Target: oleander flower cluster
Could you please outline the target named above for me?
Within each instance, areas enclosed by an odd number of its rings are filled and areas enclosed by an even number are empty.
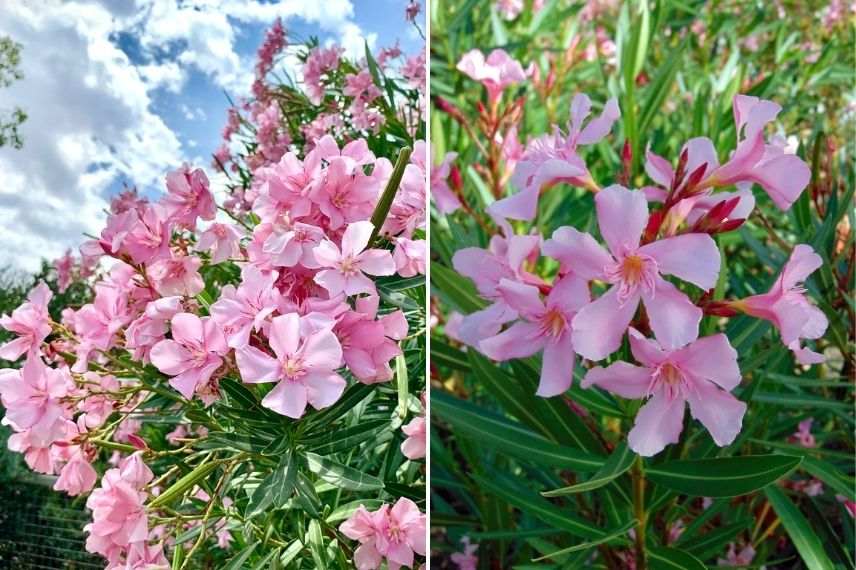
[[[59,291],[84,280],[90,288],[90,301],[52,316],[52,290],[42,281],[30,293],[26,302],[0,321],[15,338],[0,347],[0,359],[23,362],[19,368],[0,369],[0,397],[6,413],[3,421],[14,430],[8,447],[21,453],[32,470],[57,477],[54,488],[74,496],[88,494],[87,550],[105,557],[108,568],[169,568],[166,557],[182,533],[195,532],[191,556],[208,533],[223,550],[234,540],[236,507],[286,507],[292,492],[318,499],[308,474],[288,475],[289,492],[278,482],[276,494],[258,478],[278,477],[293,465],[323,478],[337,466],[306,470],[300,439],[314,410],[330,410],[351,386],[362,399],[394,378],[393,364],[407,366],[403,345],[413,346],[422,333],[414,328],[415,302],[382,300],[381,282],[419,281],[425,270],[425,144],[412,136],[423,127],[420,113],[412,119],[411,147],[379,146],[362,135],[375,132],[383,139],[384,117],[374,110],[381,92],[365,61],[359,64],[343,59],[340,47],[299,46],[306,64],[300,93],[322,116],[339,118],[350,126],[345,130],[310,126],[299,137],[292,131],[284,91],[270,76],[288,42],[281,21],[270,29],[259,51],[253,95],[242,107],[251,114],[253,140],[244,144],[239,165],[229,158],[243,185],[228,188],[226,203],[219,203],[206,171],[185,164],[166,175],[163,194],[149,199],[130,189],[114,197],[102,232],[81,246],[79,259],[68,253],[54,264]],[[416,395],[392,394],[404,406],[393,416],[380,404],[371,421],[386,412],[385,427],[397,433],[386,444],[396,465],[425,457],[425,426],[417,379],[410,379]],[[398,536],[399,528],[413,528],[407,547],[378,543],[379,553],[412,567],[414,552],[425,554],[415,535],[424,518],[414,502],[383,507],[384,531]],[[268,438],[266,445],[247,444],[230,455],[208,437],[211,430],[223,431],[227,442],[241,430]],[[328,108],[340,81],[346,82],[350,108]],[[226,138],[249,123],[232,108]],[[153,417],[173,430],[166,434],[149,424]],[[279,456],[291,457],[292,465],[274,469]],[[419,477],[418,462],[406,474],[410,480]],[[424,84],[410,84],[416,102]],[[408,73],[425,76],[412,61]],[[268,447],[275,436],[285,447]],[[225,401],[224,382],[234,386]],[[399,54],[379,54],[388,62]],[[327,415],[328,425],[340,416]]]
[[[603,141],[621,115],[616,99],[604,101],[601,112],[592,118],[593,102],[583,93],[572,98],[568,125],[532,139],[524,147],[517,141],[518,101],[504,101],[511,87],[527,79],[522,66],[500,49],[486,56],[476,50],[462,57],[457,69],[485,87],[490,108],[479,108],[481,124],[505,161],[490,164],[483,177],[493,182],[495,200],[486,210],[495,229],[488,248],[470,247],[457,250],[451,260],[456,271],[472,280],[486,307],[463,317],[455,316],[446,328],[448,334],[498,362],[541,354],[539,397],[553,397],[570,389],[578,355],[587,366],[582,387],[597,386],[624,398],[645,400],[627,439],[631,448],[642,456],[653,456],[680,439],[687,404],[693,418],[701,422],[719,447],[732,443],[740,431],[747,405],[731,394],[741,381],[737,352],[723,333],[704,335],[700,326],[704,315],[726,318],[741,314],[771,322],[799,364],[810,365],[824,360],[809,344],[823,335],[828,325],[825,314],[810,300],[803,283],[822,263],[821,257],[807,244],[796,245],[769,292],[740,299],[714,299],[713,294],[725,264],[714,237],[737,230],[753,212],[759,190],[780,210],[789,210],[810,181],[810,167],[786,149],[783,137],[768,137],[764,131],[782,109],[774,102],[739,94],[732,100],[737,147],[722,164],[712,140],[702,136],[688,140],[673,160],[645,151],[644,169],[651,184],[628,189],[631,154],[626,144],[618,183],[603,185],[590,174],[581,149]],[[562,225],[545,238],[531,224],[546,193],[567,192],[567,185],[594,193],[597,232]],[[437,209],[445,214],[463,207],[450,170],[452,155],[431,173]],[[440,100],[439,107],[460,122],[461,111]],[[615,355],[627,342],[635,364]],[[558,265],[558,271],[548,279],[539,268]],[[504,196],[506,181],[516,190]]]

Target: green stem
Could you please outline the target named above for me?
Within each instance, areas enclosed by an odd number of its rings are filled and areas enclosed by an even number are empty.
[[[636,556],[636,566],[637,570],[647,570],[647,555],[645,547],[646,538],[647,514],[645,507],[645,500],[644,496],[645,488],[645,480],[644,469],[641,456],[637,456],[633,469],[632,477],[633,481],[633,491],[634,511],[637,521],[637,525],[635,538]]]
[[[377,237],[386,219],[397,192],[412,151],[409,147],[403,147],[400,152],[396,163],[387,185],[383,192],[371,217],[371,221],[374,227],[369,243],[372,244]]]

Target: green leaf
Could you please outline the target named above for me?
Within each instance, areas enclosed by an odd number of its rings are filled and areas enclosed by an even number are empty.
[[[386,220],[388,214],[398,190],[412,151],[409,147],[403,147],[400,151],[393,171],[382,194],[379,199],[370,220],[374,227],[369,242],[370,244],[374,242]]]
[[[383,481],[375,477],[362,472],[354,468],[344,465],[333,460],[313,453],[307,453],[306,457],[308,462],[309,470],[316,474],[323,480],[337,487],[357,491],[368,491],[382,489],[384,485]]]
[[[625,537],[629,530],[637,526],[637,520],[631,520],[617,529],[607,532],[606,536],[599,539],[582,543],[556,551],[541,557],[533,559],[533,562],[536,562],[575,552],[586,550],[607,542],[613,541],[620,538]]]
[[[300,442],[308,449],[320,455],[327,455],[356,448],[360,444],[375,437],[384,428],[390,426],[390,421],[386,419],[366,420],[350,427],[339,429],[329,429],[325,432],[304,439]]]
[[[400,354],[395,359],[395,368],[396,386],[398,394],[398,414],[400,418],[405,418],[407,414],[409,399],[409,380],[407,368],[407,363],[404,354]]]
[[[702,562],[692,555],[684,551],[674,548],[658,547],[648,548],[649,565],[652,570],[707,570],[707,568]]]
[[[493,414],[462,400],[453,397],[439,390],[432,390],[431,399],[431,409],[434,414],[453,426],[460,433],[466,434],[479,443],[520,459],[542,464],[570,468],[580,471],[591,471],[603,466],[603,459],[585,453],[578,449],[555,444],[510,419]]]
[[[800,464],[802,458],[783,455],[751,455],[747,456],[674,461],[646,468],[646,475],[651,481],[678,492],[693,496],[722,497],[731,497],[746,494],[760,489],[772,483],[790,472]]]
[[[208,461],[210,462],[200,464],[193,470],[182,477],[166,490],[149,503],[148,507],[155,508],[168,505],[173,501],[178,498],[211,473],[219,466],[220,462],[216,461]]]
[[[266,511],[272,504],[276,495],[276,471],[267,475],[259,484],[253,492],[248,507],[247,518],[252,518]]]
[[[432,285],[442,292],[456,305],[458,309],[468,314],[479,310],[487,306],[487,303],[477,294],[476,289],[470,280],[442,265],[438,264],[433,264],[431,268],[431,279]]]
[[[383,501],[378,499],[360,499],[348,503],[337,508],[326,517],[326,522],[333,523],[344,520],[352,516],[360,506],[364,506],[367,510],[372,511],[376,510],[382,506]]]
[[[722,550],[728,543],[733,541],[735,537],[751,526],[753,519],[747,517],[733,524],[727,524],[717,528],[706,531],[693,538],[683,540],[683,534],[676,544],[676,545],[687,552],[702,559],[706,559]]]
[[[273,474],[274,478],[272,485],[273,503],[275,507],[280,507],[289,499],[294,488],[298,471],[298,465],[299,461],[295,458],[293,452],[289,450],[284,453],[281,458],[279,464]]]
[[[784,527],[809,570],[832,570],[834,566],[825,551],[820,540],[809,525],[808,521],[781,489],[773,485],[764,490],[768,500],[781,520]]]
[[[629,470],[637,456],[628,447],[626,443],[621,443],[607,460],[601,469],[598,470],[592,478],[587,481],[574,485],[541,493],[546,497],[552,497],[591,491],[599,488],[607,484]]]
[[[243,549],[230,559],[228,563],[224,566],[222,570],[240,570],[244,568],[246,562],[250,557],[258,546],[260,542],[256,541]]]
[[[829,463],[806,455],[803,459],[801,467],[813,476],[833,488],[836,492],[845,496],[852,501],[856,500],[856,496],[854,479],[842,473]]]
[[[307,534],[307,538],[315,567],[322,570],[326,570],[327,566],[327,556],[320,524],[317,520],[313,519],[309,523]]]

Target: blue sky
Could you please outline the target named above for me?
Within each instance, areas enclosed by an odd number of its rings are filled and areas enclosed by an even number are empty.
[[[219,145],[228,103],[223,90],[236,98],[249,87],[256,50],[276,16],[282,16],[288,34],[303,39],[316,35],[322,43],[337,42],[358,56],[366,39],[376,49],[394,44],[397,39],[408,54],[425,48],[414,27],[403,19],[407,0],[62,0],[46,11],[25,0],[5,0],[0,3],[0,35],[8,35],[23,45],[22,68],[25,78],[0,92],[0,111],[20,104],[30,116],[23,128],[24,150],[0,149],[0,239],[6,247],[0,249],[0,265],[10,264],[26,270],[37,269],[40,257],[52,258],[79,244],[83,234],[100,232],[108,199],[127,182],[150,194],[162,190],[164,173],[187,162],[208,168],[212,151]]]

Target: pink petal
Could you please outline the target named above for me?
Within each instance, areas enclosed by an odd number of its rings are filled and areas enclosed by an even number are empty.
[[[645,403],[636,416],[635,423],[628,435],[628,443],[631,449],[640,455],[646,457],[655,455],[664,449],[666,445],[678,442],[682,430],[685,401],[681,398],[675,398],[671,400],[661,392],[657,392]]]
[[[535,395],[546,398],[562,394],[570,388],[572,382],[575,359],[570,334],[566,333],[560,336],[556,341],[547,343],[544,348],[540,381]]]
[[[633,295],[622,305],[618,300],[617,295],[618,287],[614,286],[599,298],[584,307],[577,313],[572,322],[572,337],[573,345],[577,353],[590,360],[601,360],[619,348],[623,336],[638,307],[639,299],[638,293]]]
[[[646,161],[644,165],[645,171],[652,180],[659,185],[665,188],[670,188],[674,177],[674,171],[671,165],[667,160],[651,151],[649,147],[646,150]]]
[[[684,171],[689,174],[693,172],[703,164],[707,165],[705,171],[706,175],[712,173],[719,165],[717,153],[712,141],[706,137],[696,137],[687,141],[683,147],[687,152],[688,160]]]
[[[707,428],[717,445],[721,447],[732,443],[741,429],[743,417],[747,408],[746,404],[742,402],[729,393],[718,388],[712,383],[702,381],[696,383],[688,396],[691,414]]]
[[[606,103],[601,114],[598,118],[591,120],[582,131],[577,138],[577,144],[582,145],[592,144],[596,143],[608,135],[614,123],[621,115],[617,102],[615,98],[610,98]]]
[[[649,368],[655,368],[664,360],[669,356],[669,353],[663,350],[659,343],[654,339],[647,338],[634,328],[632,326],[629,330],[629,340],[632,353],[634,358],[643,365]]]
[[[341,294],[344,291],[346,282],[345,278],[342,273],[335,269],[326,269],[318,272],[314,277],[315,283],[326,289],[331,297]]]
[[[626,362],[618,361],[605,368],[601,367],[596,367],[589,370],[581,384],[584,389],[595,385],[621,397],[629,399],[638,399],[645,396],[651,381],[651,370],[647,368],[633,365]]]
[[[600,232],[613,255],[619,255],[629,250],[634,250],[638,247],[641,236],[646,226],[648,218],[647,201],[642,192],[629,190],[619,185],[612,185],[598,192],[595,199]]]
[[[31,339],[27,337],[21,337],[10,341],[0,346],[0,358],[10,361],[14,361],[21,357],[30,347],[31,343]]]
[[[367,542],[360,545],[354,552],[354,563],[357,569],[358,570],[377,570],[381,565],[383,558],[372,542]]]
[[[810,365],[822,363],[826,360],[825,356],[806,347],[800,347],[799,341],[795,340],[787,346],[793,353],[798,363],[802,365]]]
[[[707,291],[716,285],[720,267],[720,253],[714,240],[708,234],[693,233],[662,239],[639,248],[639,252],[653,257],[657,262],[660,273],[671,274],[696,285]]]
[[[650,324],[658,342],[667,350],[679,348],[695,340],[698,336],[698,329],[702,316],[702,311],[691,302],[689,298],[672,284],[659,277],[656,278],[655,293],[652,297],[647,292],[643,292],[643,301],[649,316]]]
[[[201,382],[200,373],[202,369],[196,368],[191,368],[180,374],[169,379],[169,384],[185,397],[190,400],[193,396],[196,388]]]
[[[191,356],[188,350],[178,343],[172,340],[167,339],[159,342],[153,346],[150,352],[150,359],[153,365],[159,369],[162,373],[169,375],[176,375],[181,373],[191,367]]]
[[[378,276],[391,275],[395,273],[396,267],[394,259],[389,251],[380,249],[371,249],[365,251],[357,257],[359,269],[368,274]]]
[[[481,341],[487,337],[497,335],[502,325],[517,318],[516,312],[507,307],[503,302],[493,304],[486,308],[463,317],[460,324],[459,333],[460,340],[471,346],[478,346]]]
[[[364,293],[371,294],[376,294],[376,288],[374,282],[365,275],[361,273],[356,274],[345,278],[344,291],[346,295],[351,296]]]
[[[788,210],[807,186],[811,178],[811,170],[805,162],[795,155],[785,154],[772,159],[764,161],[753,169],[750,179],[758,183],[765,190],[776,205],[782,210]]]
[[[355,256],[364,250],[367,246],[374,228],[373,224],[369,221],[362,221],[349,224],[342,237],[341,244],[341,252],[344,257],[350,256]]]
[[[497,291],[505,303],[510,307],[518,312],[522,317],[530,320],[534,320],[544,312],[545,308],[540,296],[538,288],[530,285],[507,279],[502,279],[497,287]]]
[[[342,377],[335,373],[321,373],[309,372],[304,378],[308,400],[315,409],[323,409],[335,403],[341,396],[346,386],[346,382]]]
[[[342,256],[337,246],[330,241],[325,239],[318,244],[312,251],[313,254],[318,264],[322,267],[335,267]]]
[[[567,314],[574,313],[586,305],[591,302],[591,298],[589,288],[586,281],[577,277],[575,273],[570,273],[561,278],[553,284],[553,288],[547,296],[546,303],[548,309],[559,309],[562,313]]]
[[[269,338],[270,344],[276,354],[280,359],[295,354],[298,350],[300,339],[300,319],[297,313],[290,313],[285,315],[281,315],[272,319],[269,334]]]
[[[175,341],[183,345],[198,346],[202,346],[204,337],[202,320],[193,313],[178,313],[172,318],[171,325],[172,336]]]
[[[307,388],[300,382],[296,382],[287,380],[283,380],[278,383],[273,390],[266,395],[262,401],[262,406],[293,419],[299,419],[304,414],[307,403]]]
[[[822,258],[815,252],[811,246],[803,244],[798,244],[794,248],[788,260],[782,269],[781,284],[784,289],[790,289],[805,281],[815,270],[822,266],[823,262]]]
[[[691,374],[696,378],[708,380],[717,384],[722,388],[729,391],[739,385],[742,376],[737,361],[737,352],[730,344],[725,334],[717,334],[700,338],[687,346],[673,353],[671,358],[682,370]]]
[[[338,339],[331,330],[327,329],[315,333],[309,336],[305,343],[303,350],[304,358],[304,364],[308,369],[329,371],[337,368],[341,365],[342,359],[342,349]]]
[[[571,271],[585,280],[604,279],[604,268],[613,262],[612,256],[588,233],[583,233],[569,226],[557,228],[549,240],[545,241],[542,250],[543,254],[559,261],[564,271]]]
[[[504,361],[510,359],[528,357],[538,352],[543,346],[545,341],[537,324],[519,321],[503,332],[495,336],[485,338],[478,343],[479,350],[489,358],[498,361]]]
[[[534,219],[537,212],[538,200],[541,188],[533,183],[524,187],[510,196],[501,199],[491,204],[488,208],[488,212],[493,216],[497,216],[505,219],[524,220],[528,221]]]
[[[238,368],[244,383],[258,383],[271,382],[277,380],[280,374],[280,367],[276,359],[257,348],[252,346],[247,346],[243,348],[236,350],[235,355]]]

